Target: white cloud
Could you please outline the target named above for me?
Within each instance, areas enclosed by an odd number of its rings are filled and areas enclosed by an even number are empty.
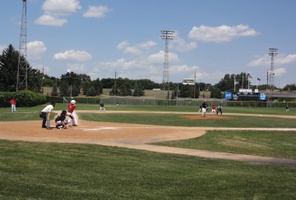
[[[89,6],[87,11],[83,14],[84,17],[93,18],[97,18],[99,19],[105,17],[106,15],[110,10],[107,6]]]
[[[186,52],[191,50],[197,48],[197,46],[198,46],[196,42],[190,42],[186,43],[186,41],[180,37],[179,38],[179,33],[176,31],[174,35],[174,39],[169,43],[172,44],[175,49],[182,52]]]
[[[125,69],[123,70],[131,69],[139,67],[138,63],[139,62],[135,60],[127,61],[123,58],[121,58],[115,61],[107,62],[102,62],[101,64],[104,68],[108,69],[112,68],[116,68]]]
[[[164,57],[164,52],[158,52],[160,53],[150,55],[146,59],[141,56],[136,58],[132,60],[127,60],[123,58],[121,58],[115,61],[105,62],[100,63],[98,67],[95,69],[93,69],[93,73],[95,73],[99,74],[100,72],[97,71],[102,71],[112,73],[116,70],[118,74],[118,77],[128,77],[131,79],[148,78],[154,81],[160,82],[159,81],[161,80],[162,76]],[[170,61],[178,61],[179,59],[177,55],[172,53],[170,53]]]
[[[280,65],[280,66],[285,65],[287,65],[296,64],[296,54],[290,54],[288,55],[280,55],[274,58],[274,62],[275,66]],[[248,63],[248,66],[253,67],[263,67],[270,66],[271,61],[271,57],[268,55],[264,55],[264,56],[257,58],[254,60]]]
[[[292,63],[296,64],[296,54],[288,54],[290,55],[286,55],[277,57],[276,62],[281,65],[292,64]]]
[[[186,52],[194,49],[198,47],[196,46],[198,46],[196,42],[191,42],[187,43],[186,44],[184,40],[179,40],[178,43],[178,47],[177,45],[176,49],[183,52]]]
[[[253,29],[249,28],[249,26],[240,24],[241,25],[233,26],[222,25],[218,27],[211,27],[202,25],[199,27],[194,26],[189,33],[188,36],[191,39],[193,39],[206,42],[218,42],[216,43],[223,42],[228,42],[232,40],[233,39],[240,37],[246,37],[255,36],[259,34],[258,32],[257,32]]]
[[[8,47],[5,45],[0,45],[0,54],[2,54],[3,50]]]
[[[153,41],[150,40],[150,41],[145,42],[137,44],[136,46],[141,49],[149,49],[149,48],[154,46],[158,44],[157,43]]]
[[[282,75],[286,74],[286,68],[278,68],[274,70],[275,77],[276,76],[284,76]]]
[[[192,78],[194,74],[194,70],[198,69],[198,67],[196,66],[189,66],[185,64],[183,65],[176,65],[170,66],[170,74],[177,74],[177,75],[181,73],[185,74],[189,74],[191,75],[192,73]]]
[[[255,59],[248,63],[248,66],[253,67],[264,67],[268,66],[268,65],[270,62],[270,58],[266,55],[267,56],[263,56]]]
[[[37,60],[41,59],[43,54],[46,50],[47,49],[45,45],[42,41],[35,41],[27,43],[28,58],[32,60]]]
[[[124,51],[124,53],[134,55],[141,55],[142,53],[141,49],[140,49],[136,47],[126,47]]]
[[[81,9],[80,2],[77,0],[46,0],[43,4],[42,9],[43,7],[44,13],[42,16],[35,20],[35,23],[42,25],[55,26],[61,26],[65,25],[68,21],[65,17],[70,15],[74,13],[78,10]]]
[[[124,41],[122,42],[117,45],[117,49],[121,50],[127,48],[129,46],[129,42],[128,41]]]
[[[58,53],[54,55],[54,59],[59,60],[77,61],[81,62],[86,61],[92,59],[91,53],[90,55],[88,52],[84,51],[77,51],[73,50],[69,50],[67,51],[66,51],[62,53]]]
[[[141,55],[143,52],[143,50],[148,50],[152,47],[156,45],[157,45],[157,43],[153,41],[149,41],[137,44],[131,47],[128,41],[123,41],[117,45],[117,49],[120,50],[124,50],[122,51],[126,54],[137,55]]]
[[[56,26],[60,27],[65,25],[65,24],[69,22],[65,19],[62,19],[51,15],[47,15],[45,14],[43,15],[37,19],[35,21],[36,24],[52,26]]]
[[[44,71],[44,74],[49,74],[47,73],[52,72],[52,68],[47,66],[45,66],[41,64],[35,64],[37,65],[33,65],[32,68],[36,69],[42,71],[40,72]]]
[[[161,51],[155,54],[150,54],[152,55],[148,56],[147,61],[150,63],[159,64],[164,62],[165,51]],[[169,53],[168,57],[169,59],[169,63],[171,63],[179,61],[179,58],[177,54],[170,52]]]
[[[67,65],[67,69],[69,69],[70,71],[81,72],[79,73],[83,72],[86,72],[87,66],[86,68],[85,64],[77,63],[68,63]]]
[[[80,9],[81,9],[80,3],[79,0],[47,0],[43,3],[43,7],[42,7],[45,12],[45,13],[56,16],[65,16],[70,15]]]

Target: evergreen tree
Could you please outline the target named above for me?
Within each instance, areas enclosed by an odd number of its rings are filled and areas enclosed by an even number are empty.
[[[222,94],[220,89],[215,87],[211,87],[210,90],[211,94],[211,98],[220,98],[218,99],[222,98]]]
[[[69,94],[69,86],[67,82],[61,82],[59,88],[61,97],[62,96],[69,96],[70,92]]]
[[[83,81],[82,87],[82,91],[83,95],[88,95],[89,89],[92,85],[91,81]]]
[[[5,48],[0,56],[0,91],[9,91],[11,92],[16,91],[17,84],[18,64],[19,56],[19,52],[15,50],[13,46],[9,45],[6,49]],[[43,76],[40,70],[32,69],[31,67],[23,55],[20,58],[22,63],[26,63],[27,65],[27,79],[28,90],[39,92],[41,91],[42,80]],[[26,89],[24,83],[24,86],[18,89]]]
[[[58,96],[58,91],[57,84],[56,81],[53,85],[52,89],[51,96]]]
[[[132,94],[132,92],[129,85],[125,84],[122,84],[121,86],[120,84],[118,96],[131,96]]]
[[[72,92],[72,96],[70,97],[75,97],[79,95],[80,91],[79,90],[79,86],[77,87],[76,85],[72,85],[72,87],[71,85],[69,89],[73,91],[70,91],[70,96],[71,94]]]
[[[91,86],[88,91],[87,94],[87,96],[96,96],[97,93],[95,87]]]
[[[16,85],[17,79],[16,81],[17,75],[18,55],[19,55],[12,45],[10,45],[5,49],[4,49],[1,56],[0,57],[0,90],[3,91],[9,91],[11,92],[16,91]]]
[[[141,86],[138,86],[137,81],[135,83],[133,94],[133,96],[143,96],[144,94],[144,92]]]
[[[115,85],[113,85],[109,93],[110,96],[118,95],[118,89],[117,86],[115,90]]]

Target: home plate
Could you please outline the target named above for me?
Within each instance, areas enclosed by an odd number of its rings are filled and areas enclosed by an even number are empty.
[[[83,130],[88,131],[94,131],[109,130],[116,130],[121,128],[115,127],[98,127],[96,128],[87,128]]]

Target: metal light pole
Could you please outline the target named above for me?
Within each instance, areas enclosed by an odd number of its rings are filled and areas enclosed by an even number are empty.
[[[26,0],[23,0],[22,15],[21,21],[20,36],[19,50],[18,61],[17,69],[16,86],[16,91],[17,93],[19,89],[26,89],[28,88],[27,77],[27,33],[27,9]]]
[[[277,54],[278,49],[274,48],[269,48],[269,54],[271,57],[271,62],[269,74],[268,76],[270,88],[272,92],[274,85],[274,74],[275,76],[274,69],[274,57],[277,56],[278,52]]]
[[[170,93],[169,95],[170,90],[169,73],[169,52],[168,41],[173,39],[174,38],[173,33],[174,35],[175,31],[165,30],[161,30],[162,36],[161,34],[161,38],[165,40],[165,58],[163,70],[163,84],[164,90],[167,89],[167,98],[170,99]]]

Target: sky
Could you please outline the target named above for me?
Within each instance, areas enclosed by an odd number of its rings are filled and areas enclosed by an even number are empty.
[[[271,57],[268,52],[271,47],[277,49],[273,64],[274,72],[273,82],[276,87],[283,87],[287,84],[295,84],[296,67],[296,0],[169,0],[27,0],[27,59],[32,67],[43,70],[45,74],[58,78],[69,71],[79,74],[88,74],[92,80],[117,77],[132,79],[149,79],[158,83],[163,82],[163,77],[165,58],[165,40],[161,38],[162,30],[174,31],[173,39],[168,40],[168,80],[175,83],[181,83],[184,78],[196,78],[196,82],[216,84],[227,74],[239,74],[243,72],[251,74],[249,80],[252,85],[267,84],[267,76],[271,68]],[[0,53],[11,44],[18,51],[20,46],[20,29],[23,0],[0,0]]]

